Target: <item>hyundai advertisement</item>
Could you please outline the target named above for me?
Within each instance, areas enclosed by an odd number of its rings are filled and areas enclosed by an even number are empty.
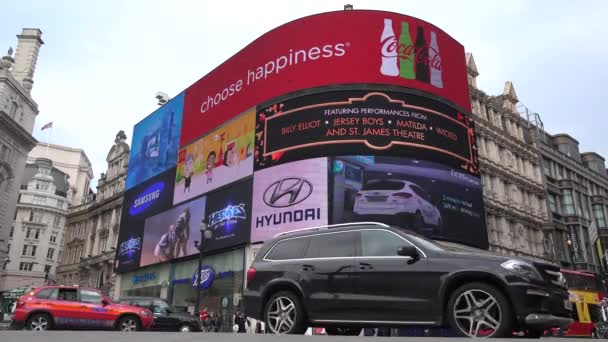
[[[137,124],[134,128],[126,182],[126,190],[130,189],[140,183],[170,168],[175,167],[179,145],[184,96],[183,93],[174,98]]]
[[[466,173],[456,168],[433,162],[410,158],[377,156],[372,158],[344,156],[334,158],[332,172],[333,176],[332,223],[341,223],[363,221],[378,221],[408,229],[426,236],[460,242],[486,249],[488,245],[480,178]]]
[[[328,221],[328,210],[327,201],[328,179],[327,175],[328,159],[324,157],[293,162],[269,168],[256,172],[254,176],[253,193],[253,213],[251,229],[251,242],[264,241],[273,237],[277,234],[303,228],[326,225]]]

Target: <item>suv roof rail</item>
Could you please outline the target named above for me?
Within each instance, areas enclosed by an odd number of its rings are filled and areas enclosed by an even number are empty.
[[[375,225],[383,227],[389,228],[390,226],[386,224],[378,222],[354,222],[350,223],[345,223],[321,226],[305,228],[293,230],[287,232],[283,232],[275,235],[274,238],[282,236],[296,233],[301,232],[319,230],[324,230],[332,228],[345,227],[351,226],[366,225]]]

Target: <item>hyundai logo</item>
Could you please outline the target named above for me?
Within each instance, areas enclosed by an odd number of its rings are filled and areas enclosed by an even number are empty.
[[[313,186],[311,182],[303,178],[295,177],[287,177],[271,184],[265,191],[263,196],[263,200],[269,207],[281,208],[295,205],[307,199],[313,193]]]

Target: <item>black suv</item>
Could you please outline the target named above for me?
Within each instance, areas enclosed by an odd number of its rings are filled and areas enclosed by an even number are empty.
[[[158,298],[148,297],[125,297],[118,299],[118,303],[142,307],[152,310],[154,322],[150,330],[165,331],[172,331],[189,332],[194,331],[198,332],[202,331],[202,326],[200,321],[197,317],[186,312],[178,312],[164,300]]]
[[[303,333],[307,326],[325,327],[329,334],[349,334],[358,335],[362,327],[433,326],[451,326],[455,332],[464,336],[507,337],[514,331],[527,331],[529,337],[540,337],[545,329],[552,327],[564,327],[571,323],[571,305],[565,279],[558,267],[545,261],[530,258],[501,256],[486,251],[451,243],[439,243],[409,232],[378,223],[361,222],[300,230],[280,235],[264,244],[247,273],[247,288],[244,295],[247,316],[264,320],[268,330],[274,333]]]

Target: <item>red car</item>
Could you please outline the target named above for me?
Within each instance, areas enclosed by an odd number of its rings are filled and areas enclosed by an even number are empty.
[[[109,298],[96,289],[64,286],[46,286],[33,289],[19,298],[12,316],[14,327],[19,328],[24,327],[29,330],[43,331],[58,328],[81,329],[112,329],[126,331],[148,330],[153,323],[153,315],[150,310],[139,307],[113,303]]]

